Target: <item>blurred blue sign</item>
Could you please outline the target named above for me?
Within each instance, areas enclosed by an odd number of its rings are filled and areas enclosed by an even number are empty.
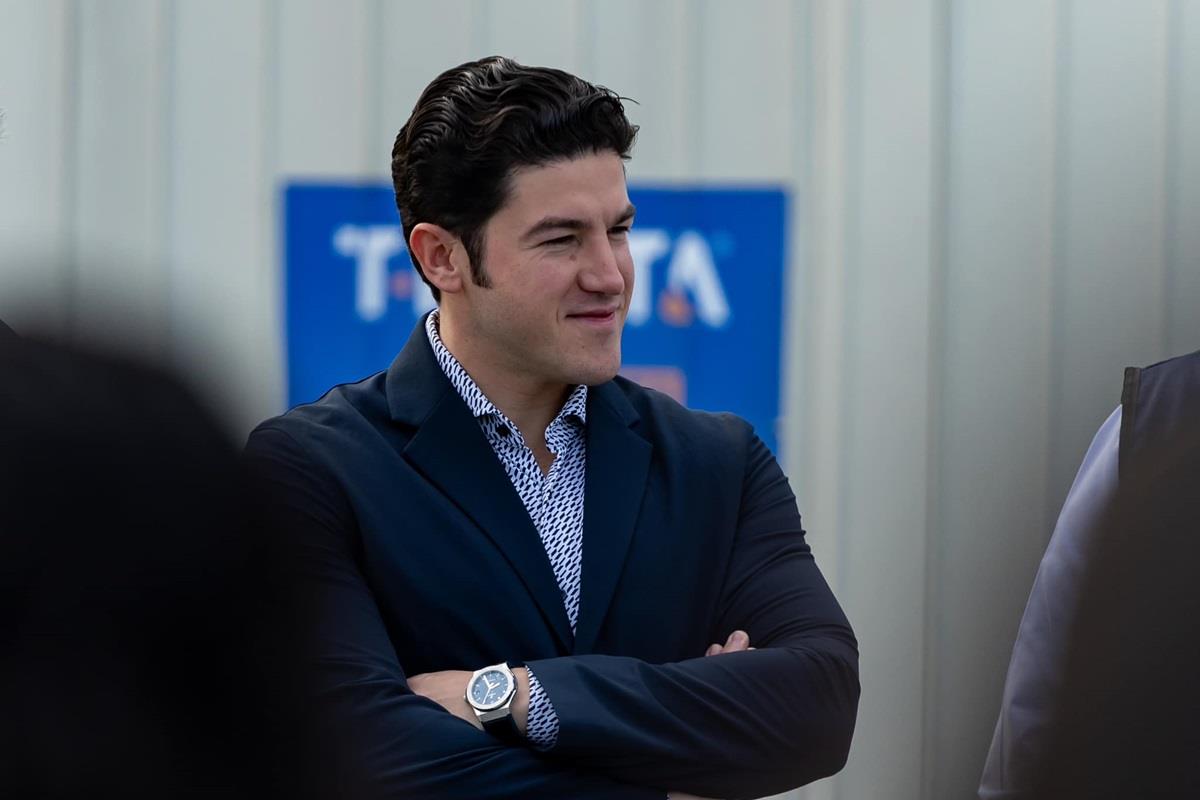
[[[786,196],[781,190],[692,187],[630,188],[629,193],[638,213],[629,243],[637,274],[623,339],[623,375],[666,392],[693,408],[733,411],[749,420],[774,451],[779,404],[786,228]],[[384,184],[330,184],[296,183],[286,187],[284,222],[288,403],[312,402],[335,384],[356,380],[387,367],[424,312],[434,307],[432,296],[411,264],[399,225],[391,187]]]

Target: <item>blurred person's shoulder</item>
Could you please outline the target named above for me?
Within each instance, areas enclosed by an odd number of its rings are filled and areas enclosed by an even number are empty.
[[[1200,349],[1189,353],[1171,357],[1139,369],[1143,372],[1154,370],[1160,371],[1175,370],[1190,368],[1194,368],[1200,364]]]
[[[358,381],[336,385],[315,401],[299,404],[283,414],[264,420],[251,432],[247,447],[249,451],[265,441],[286,437],[304,449],[317,450],[332,447],[365,436],[370,436],[388,423],[389,417],[385,389],[386,371],[380,371]]]
[[[1200,361],[1200,350],[1164,360],[1146,367],[1126,369],[1122,394],[1122,412],[1120,446],[1121,475],[1127,480],[1136,475],[1146,482],[1184,460],[1195,461],[1200,445]]]

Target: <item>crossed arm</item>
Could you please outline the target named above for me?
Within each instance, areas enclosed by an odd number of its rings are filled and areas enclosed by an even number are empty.
[[[322,769],[338,793],[357,797],[588,798],[662,798],[668,789],[725,798],[772,794],[838,771],[846,758],[858,699],[857,652],[853,636],[803,541],[795,501],[769,451],[759,443],[746,468],[744,506],[714,629],[747,631],[755,640],[756,652],[739,638],[709,648],[717,657],[654,665],[631,657],[595,655],[568,656],[527,662],[548,694],[560,722],[559,740],[549,752],[505,745],[476,728],[463,699],[468,673],[405,676],[377,605],[357,562],[346,526],[353,524],[316,465],[286,433],[266,431],[257,434],[246,451],[272,482],[278,521],[287,531],[289,556],[302,580],[304,637],[309,646],[307,675]]]
[[[411,691],[436,702],[448,712],[483,731],[482,725],[464,698],[472,672],[463,670],[454,670],[415,675],[408,678],[408,685]],[[521,733],[525,735],[529,704],[529,689],[528,668],[520,667],[513,670],[518,687],[511,709],[513,719]],[[738,630],[730,634],[724,644],[712,643],[704,655],[708,657],[729,653],[754,650],[745,631]],[[668,794],[669,800],[706,800],[697,796],[671,790]]]

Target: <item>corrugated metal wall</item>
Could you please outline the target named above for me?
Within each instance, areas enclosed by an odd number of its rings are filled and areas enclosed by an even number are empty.
[[[241,429],[283,407],[281,303],[276,225],[280,185],[291,177],[386,178],[391,141],[424,83],[446,66],[494,52],[577,71],[640,101],[630,113],[643,128],[630,179],[783,183],[795,196],[784,432],[789,465],[819,557],[856,625],[862,644],[864,695],[855,750],[843,775],[803,793],[812,798],[915,800],[970,797],[987,748],[1011,642],[1037,560],[1090,434],[1118,400],[1122,367],[1200,348],[1200,4],[1192,0],[757,0],[735,3],[706,0],[440,0],[436,2],[246,0],[0,0],[0,319],[89,331],[99,325],[134,335],[147,352],[180,360],[234,406]]]

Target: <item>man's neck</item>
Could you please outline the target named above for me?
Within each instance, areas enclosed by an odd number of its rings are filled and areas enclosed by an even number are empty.
[[[546,429],[560,411],[574,387],[566,384],[533,379],[509,368],[501,361],[479,352],[472,344],[473,338],[465,335],[442,313],[439,317],[438,332],[443,344],[460,363],[483,393],[520,431],[527,445],[532,448],[541,463],[543,453],[547,453],[544,435]]]

